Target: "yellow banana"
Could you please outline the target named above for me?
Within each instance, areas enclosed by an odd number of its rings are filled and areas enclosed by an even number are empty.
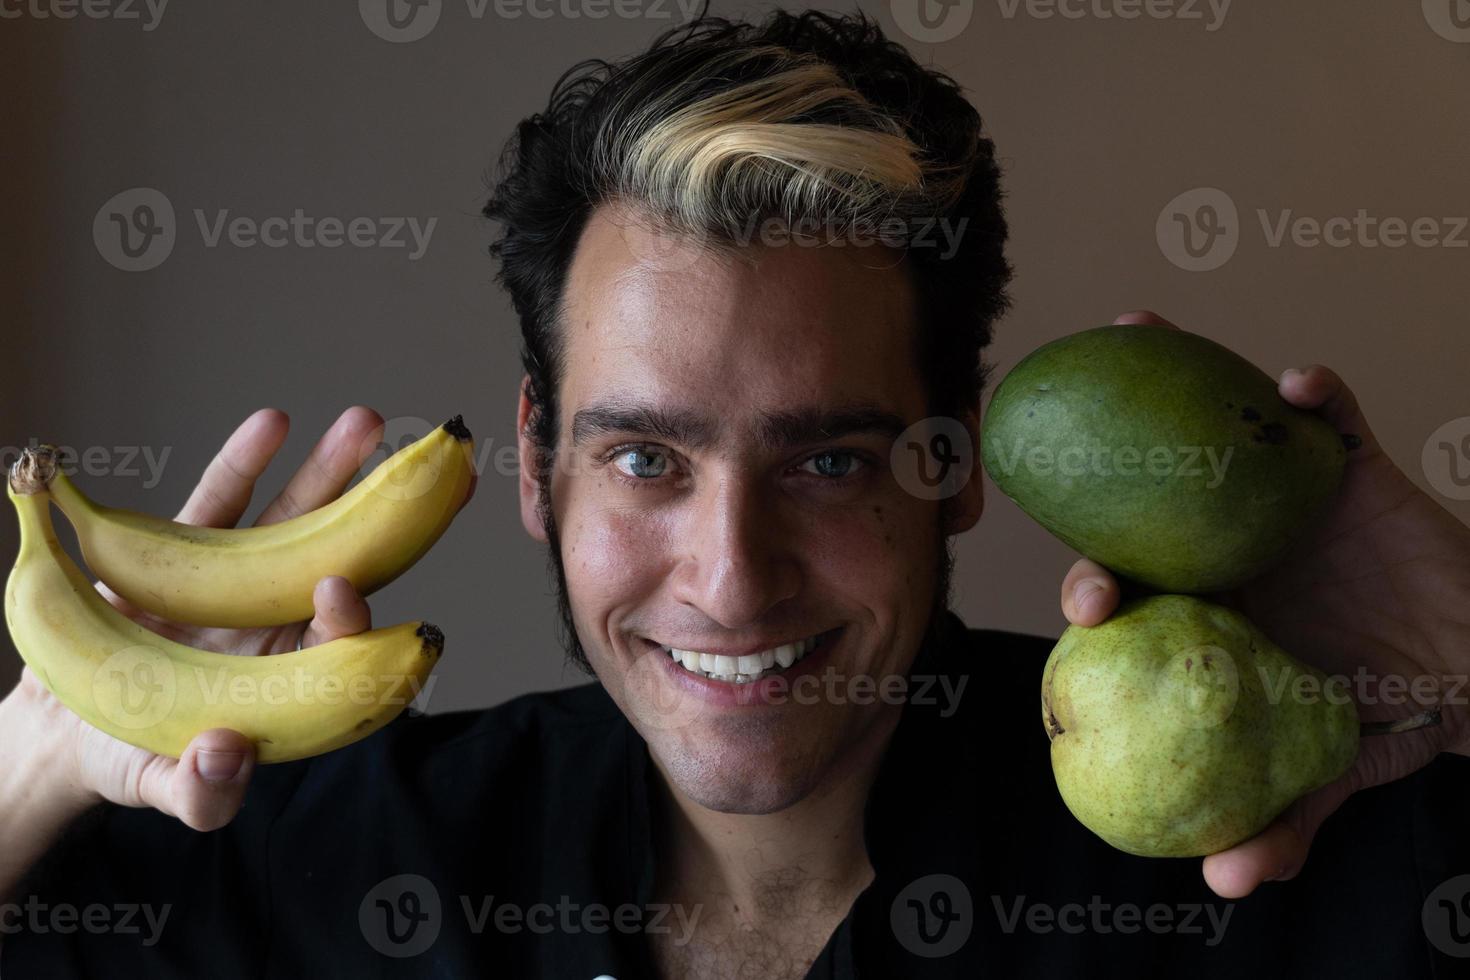
[[[7,584],[4,614],[15,646],[41,682],[74,713],[110,735],[155,753],[178,758],[194,735],[216,726],[234,729],[255,741],[261,763],[283,762],[324,753],[361,739],[394,719],[423,687],[443,649],[443,634],[430,623],[410,622],[346,637],[297,652],[255,657],[208,652],[173,642],[137,624],[113,608],[57,542],[45,490],[27,494],[7,486],[22,526],[20,552]]]
[[[75,528],[85,562],[97,577],[136,606],[170,621],[234,628],[279,625],[311,619],[313,588],[323,576],[345,575],[364,596],[391,582],[421,558],[444,532],[467,496],[473,475],[473,439],[458,416],[390,456],[340,498],[311,512],[272,525],[222,529],[192,526],[145,514],[98,505],[84,495],[40,448],[38,478],[49,486],[50,495]]]

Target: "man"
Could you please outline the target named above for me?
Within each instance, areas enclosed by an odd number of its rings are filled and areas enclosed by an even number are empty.
[[[325,757],[254,771],[250,744],[228,730],[202,733],[176,763],[112,741],[68,714],[30,675],[0,708],[0,887],[13,902],[0,968],[16,976],[946,977],[1098,974],[1324,976],[1442,975],[1467,950],[1452,877],[1470,870],[1466,709],[1449,703],[1441,726],[1366,744],[1348,776],[1300,800],[1259,836],[1203,862],[1148,860],[1112,851],[1070,817],[1055,792],[1035,699],[1050,640],[968,628],[949,610],[950,540],[981,517],[979,470],[941,501],[911,490],[890,462],[894,439],[915,423],[951,418],[977,441],[984,345],[1007,301],[998,169],[978,116],[947,78],[921,68],[863,19],[777,13],[758,26],[703,18],[622,65],[584,64],[560,81],[547,110],[520,124],[486,213],[504,226],[493,250],[522,324],[525,371],[518,408],[523,524],[549,547],[569,652],[598,682],[477,712],[403,717],[373,737]],[[1285,647],[1335,672],[1451,679],[1470,667],[1470,533],[1412,485],[1382,452],[1341,379],[1318,365],[1281,378],[1281,396],[1362,439],[1325,527],[1266,579],[1228,596]],[[281,413],[259,411],[230,438],[180,516],[194,524],[233,525],[286,431]],[[343,579],[325,579],[306,627],[230,634],[141,620],[180,639],[246,653],[277,652],[367,629],[369,610]],[[340,418],[263,518],[276,521],[333,499],[353,478],[356,444],[382,420],[357,408]],[[1080,560],[1062,584],[1062,608],[1073,623],[1098,624],[1118,605],[1121,588],[1102,567]],[[54,909],[91,909],[109,924],[133,909],[135,931],[58,926]]]

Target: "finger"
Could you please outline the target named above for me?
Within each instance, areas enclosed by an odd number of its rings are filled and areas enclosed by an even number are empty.
[[[1136,310],[1121,314],[1113,320],[1113,325],[1155,325],[1162,326],[1177,330],[1182,329],[1153,311],[1145,310]]]
[[[319,581],[314,589],[313,600],[315,615],[305,629],[301,644],[303,648],[324,643],[371,629],[371,611],[364,599],[360,596],[349,580],[341,576],[330,576]]]
[[[1262,832],[1242,843],[1204,859],[1203,872],[1207,884],[1220,897],[1228,899],[1244,898],[1264,881],[1284,881],[1295,877],[1304,865],[1310,846],[1320,826],[1353,791],[1352,772],[1338,780],[1297,800]]]
[[[1356,438],[1344,441],[1351,451],[1350,460],[1361,460],[1381,454],[1381,448],[1361,412],[1356,397],[1340,376],[1329,368],[1319,364],[1312,364],[1303,369],[1289,368],[1282,373],[1277,387],[1283,399],[1299,408],[1315,411],[1341,434]]]
[[[357,450],[369,436],[382,429],[385,423],[378,413],[364,406],[354,406],[345,411],[318,441],[305,462],[256,521],[259,526],[287,520],[325,505],[340,496],[359,469],[361,458]]]
[[[192,829],[199,831],[215,830],[228,824],[240,810],[255,764],[255,746],[240,733],[223,728],[208,730],[192,739],[179,761],[157,756],[145,770],[139,784],[139,795],[144,803],[177,818]]]
[[[282,411],[267,408],[255,412],[236,429],[208,466],[191,496],[176,518],[179,522],[206,527],[234,527],[247,508],[255,483],[283,442],[289,427],[289,419]]]
[[[1093,626],[1099,624],[1116,609],[1121,597],[1120,587],[1113,575],[1105,568],[1092,560],[1084,558],[1075,562],[1064,579],[1061,590],[1062,611],[1070,623],[1083,626]]]

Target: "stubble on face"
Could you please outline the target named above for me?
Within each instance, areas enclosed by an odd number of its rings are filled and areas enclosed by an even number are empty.
[[[537,503],[553,575],[562,645],[572,660],[590,665],[644,737],[661,768],[688,797],[709,809],[734,813],[774,813],[806,797],[842,771],[848,755],[880,729],[877,715],[897,709],[885,703],[841,706],[792,704],[752,712],[702,715],[697,723],[673,731],[641,727],[620,683],[627,668],[627,655],[618,650],[616,633],[603,627],[603,610],[590,610],[583,631],[578,628],[578,599],[589,601],[569,580],[566,547],[555,504],[566,514],[570,500],[554,498],[555,466],[548,456],[537,480]],[[804,284],[764,290],[737,272],[726,282],[719,268],[709,273],[712,292],[726,291],[752,303],[751,314],[786,323],[786,344],[810,321],[817,344],[825,327],[829,344],[834,331],[823,308],[823,296],[845,332],[887,370],[903,370],[904,349],[885,346],[892,319],[858,326],[856,319],[871,309],[893,308],[892,292],[907,289],[895,270],[882,282],[883,270],[842,268],[854,256],[807,254],[765,257],[808,263],[816,299],[804,295]],[[947,501],[936,505],[888,499],[882,503],[908,517],[894,529],[908,547],[875,548],[891,566],[874,574],[892,579],[877,600],[860,592],[856,601],[888,601],[900,593],[917,608],[883,610],[886,625],[907,624],[905,635],[894,639],[910,649],[864,652],[867,662],[828,665],[848,673],[905,674],[920,643],[927,641],[950,601],[953,552],[945,532]],[[636,252],[617,254],[618,242],[603,229],[592,271],[583,268],[582,284],[594,280],[602,291],[586,309],[619,310],[617,284],[644,283],[632,304],[643,314],[669,299],[647,283],[658,276]],[[573,301],[567,321],[580,327],[566,343],[568,374],[578,371],[578,348],[602,328],[615,334],[620,321],[612,314],[599,325]],[[730,313],[716,305],[707,319],[715,348],[721,338],[745,338],[729,321]],[[595,351],[598,368],[617,372],[616,356],[606,352],[634,346],[611,336]],[[695,344],[679,351],[678,364],[696,363],[705,350]],[[896,385],[908,385],[914,401],[923,402],[912,364],[909,376]],[[567,444],[566,422],[578,406],[563,401],[561,445]],[[765,363],[776,373],[793,362],[774,356]],[[684,274],[710,259],[685,257]],[[598,642],[592,651],[583,646],[584,629]],[[877,293],[854,299],[847,294],[864,287]],[[862,362],[859,371],[877,372],[879,365]],[[870,387],[895,386],[886,376]],[[686,290],[692,287],[682,280],[669,288]],[[631,373],[624,378],[625,387],[639,380]],[[798,376],[790,390],[804,389]],[[824,540],[827,551],[840,546]]]

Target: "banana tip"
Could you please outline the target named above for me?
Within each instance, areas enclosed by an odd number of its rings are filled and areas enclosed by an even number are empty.
[[[9,482],[11,489],[18,494],[29,495],[44,491],[56,474],[57,469],[56,448],[49,445],[25,448],[18,459],[12,466],[9,473]]]
[[[441,654],[444,644],[444,636],[442,630],[431,623],[422,622],[416,632],[416,636],[423,637],[425,652],[435,656]]]
[[[442,428],[457,439],[461,441],[469,441],[472,437],[470,432],[463,422],[462,415],[457,415],[444,423]]]

